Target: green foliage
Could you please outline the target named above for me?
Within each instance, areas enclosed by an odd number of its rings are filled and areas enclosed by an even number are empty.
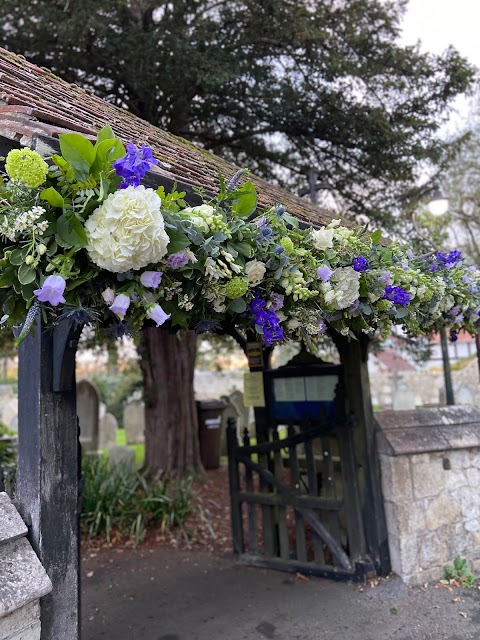
[[[16,452],[11,440],[16,434],[12,431],[4,424],[0,422],[0,465],[4,466],[7,465],[11,466],[15,464],[16,458]],[[2,439],[5,435],[9,439]]]
[[[371,217],[387,218],[390,209],[418,200],[419,190],[414,186],[420,162],[443,166],[452,147],[440,141],[437,134],[446,110],[457,95],[467,90],[474,72],[452,47],[439,56],[421,53],[418,47],[402,47],[398,42],[405,1],[349,0],[342,2],[297,0],[235,0],[227,3],[210,0],[158,0],[151,2],[88,0],[71,3],[3,0],[0,7],[0,45],[22,54],[71,82],[75,82],[160,127],[194,141],[217,153],[291,188],[305,185],[307,172],[314,166],[321,182],[330,184],[340,200],[358,213],[365,212]],[[78,181],[82,179],[93,159],[92,147],[82,142],[82,148],[65,149]]]
[[[83,469],[85,484],[82,500],[82,512],[81,517],[82,527],[89,537],[103,536],[108,541],[129,536],[137,545],[144,537],[148,528],[152,526],[160,526],[167,529],[184,528],[186,519],[192,510],[191,481],[171,482],[148,482],[145,476],[127,465],[109,466],[107,458],[97,458],[89,457],[84,460]]]
[[[444,565],[445,580],[440,581],[448,584],[452,581],[458,582],[462,586],[466,588],[475,588],[478,578],[471,572],[466,559],[459,556],[457,556],[454,560],[453,566],[449,565]]]
[[[123,407],[128,398],[138,389],[143,389],[143,378],[137,361],[131,363],[129,367],[123,371],[111,376],[99,375],[93,377],[92,381],[100,393],[108,411],[114,415],[117,420],[119,426],[123,428]]]

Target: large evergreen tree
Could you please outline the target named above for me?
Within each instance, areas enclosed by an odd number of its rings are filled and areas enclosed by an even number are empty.
[[[294,189],[305,184],[308,171],[314,167],[321,182],[340,198],[345,209],[388,223],[393,208],[411,204],[420,193],[414,185],[420,164],[425,162],[441,167],[447,160],[452,148],[436,137],[444,112],[454,97],[468,88],[474,72],[453,48],[439,56],[422,55],[417,47],[402,47],[397,43],[406,0],[23,0],[2,0],[0,7],[0,44],[84,87],[164,129],[194,141],[223,156]],[[190,384],[183,384],[180,377],[192,375],[180,367],[170,367],[170,388],[178,390],[178,410],[159,418],[160,392],[166,378],[156,374],[151,361],[143,362],[149,413],[166,434],[192,418]],[[146,330],[142,339],[143,354],[164,353],[172,363],[172,345],[176,344],[166,332]],[[173,470],[177,463],[150,455],[149,462],[155,471]],[[180,473],[199,466],[195,451],[190,448]],[[193,361],[189,342],[184,344],[191,368]]]

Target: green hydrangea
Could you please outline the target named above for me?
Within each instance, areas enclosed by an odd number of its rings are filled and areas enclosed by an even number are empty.
[[[48,165],[37,152],[27,148],[11,150],[6,157],[5,170],[12,181],[19,183],[33,189],[38,187],[44,183],[48,172]]]
[[[280,240],[280,245],[284,248],[285,252],[287,255],[291,255],[293,253],[294,249],[294,243],[287,235]]]
[[[242,277],[236,276],[231,279],[225,286],[225,294],[227,298],[232,299],[240,298],[247,292],[248,288],[248,283]]]

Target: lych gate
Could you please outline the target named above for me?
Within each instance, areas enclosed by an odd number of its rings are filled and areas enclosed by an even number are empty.
[[[252,446],[247,431],[242,443],[238,443],[234,424],[230,425],[227,433],[234,551],[242,563],[336,578],[362,579],[369,572],[386,573],[390,570],[383,512],[378,509],[375,519],[377,525],[368,538],[363,519],[374,513],[374,500],[380,497],[366,485],[366,474],[373,470],[356,453],[353,434],[360,429],[354,413],[347,410],[347,395],[343,366],[323,362],[302,350],[290,363],[278,369],[268,369],[263,372],[265,407],[257,424],[257,443]],[[350,389],[350,395],[355,394],[355,389]]]
[[[269,565],[332,575],[359,576],[373,567],[380,572],[388,571],[388,552],[374,443],[373,424],[366,366],[368,339],[352,343],[337,334],[336,339],[343,368],[319,373],[320,377],[336,376],[337,397],[326,400],[324,411],[304,419],[304,415],[279,415],[269,410],[282,402],[279,372],[266,373],[267,408],[256,409],[257,445],[238,447],[230,435],[231,471],[235,502],[233,511],[235,550],[241,554],[248,550],[252,563],[261,564],[258,552],[261,536],[269,557]],[[30,540],[53,583],[53,592],[42,601],[42,640],[76,640],[79,636],[79,530],[80,463],[75,391],[75,352],[82,327],[67,318],[54,329],[46,329],[39,315],[35,331],[22,343],[19,356],[19,456],[16,501],[30,529]],[[217,174],[230,175],[237,169],[215,157],[195,152],[190,146],[116,108],[78,90],[6,51],[0,51],[1,90],[0,95],[0,155],[5,155],[11,147],[28,146],[47,156],[58,149],[57,135],[74,130],[92,136],[104,124],[110,124],[124,141],[148,142],[162,162],[147,177],[147,184],[169,188],[175,183],[186,192],[190,205],[200,202],[192,187],[198,186],[214,192]],[[290,213],[311,224],[325,224],[331,217],[309,203],[255,178],[261,196],[259,206],[283,201]],[[247,534],[241,532],[242,503],[248,516]],[[244,485],[240,486],[236,463],[246,466]],[[286,424],[287,430],[282,441],[273,425]],[[339,410],[342,383],[345,388],[345,402]]]

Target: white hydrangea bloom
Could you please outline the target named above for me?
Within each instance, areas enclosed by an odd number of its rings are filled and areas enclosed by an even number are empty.
[[[109,195],[102,205],[95,210],[85,223],[88,244],[86,248],[91,260],[100,267],[112,272],[123,272],[141,269],[151,263],[158,263],[167,252],[169,238],[165,230],[160,198],[154,190],[141,185],[137,187],[130,186]]]
[[[334,308],[339,310],[347,308],[359,298],[359,285],[360,273],[356,272],[352,267],[340,267],[335,269],[331,277],[330,282],[332,283],[335,296],[333,302]]]

